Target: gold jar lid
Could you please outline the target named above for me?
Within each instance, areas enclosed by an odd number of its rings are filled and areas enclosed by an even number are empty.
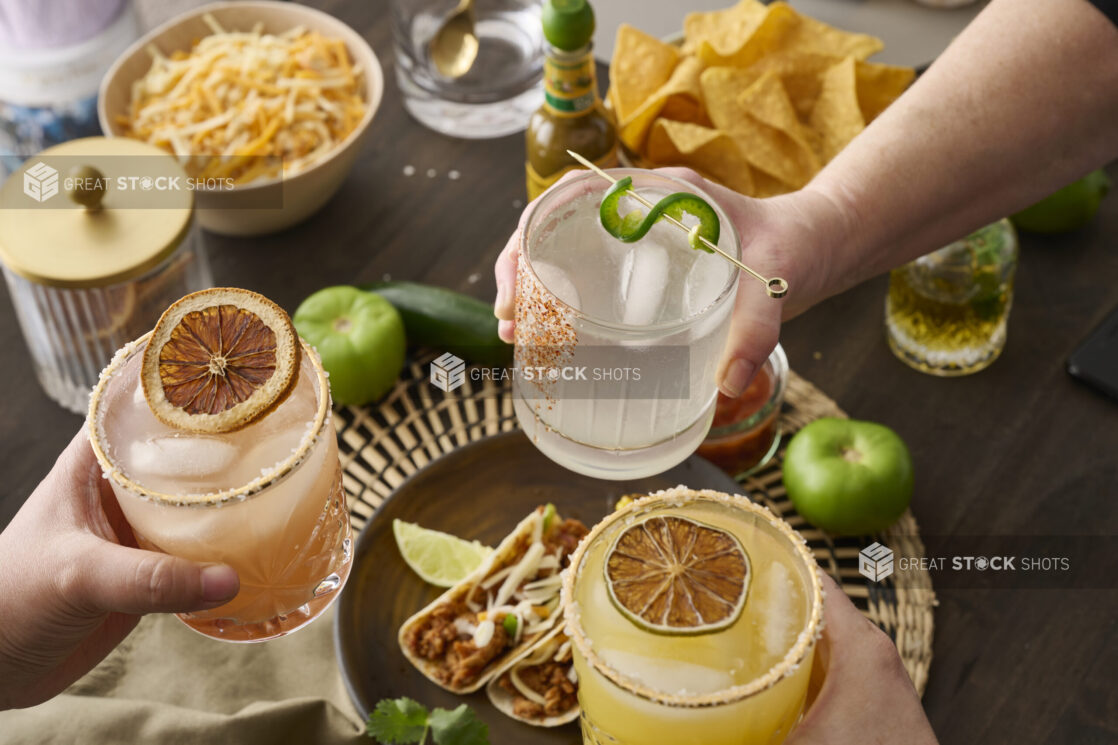
[[[30,159],[0,188],[0,259],[12,271],[38,284],[70,288],[101,287],[134,279],[153,269],[173,253],[190,230],[194,200],[186,173],[173,156],[153,146],[125,138],[91,137],[68,142],[48,149]]]

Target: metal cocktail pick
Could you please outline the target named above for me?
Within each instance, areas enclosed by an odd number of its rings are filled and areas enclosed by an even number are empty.
[[[786,280],[778,277],[766,278],[727,253],[702,236],[698,236],[699,240],[707,247],[759,281],[763,283],[769,296],[775,298],[783,297],[787,293],[789,286]],[[577,153],[567,149],[568,154],[583,165],[611,183],[616,183],[617,179],[614,178],[593,163]],[[628,189],[627,193],[650,210],[655,206],[633,189]],[[663,215],[664,219],[686,233],[690,234],[691,230],[677,219],[668,215]]]

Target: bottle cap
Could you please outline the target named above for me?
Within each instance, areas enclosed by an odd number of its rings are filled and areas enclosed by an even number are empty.
[[[586,0],[545,0],[542,11],[542,20],[544,36],[552,46],[565,51],[574,51],[582,48],[589,44],[594,33],[595,23],[593,10]]]

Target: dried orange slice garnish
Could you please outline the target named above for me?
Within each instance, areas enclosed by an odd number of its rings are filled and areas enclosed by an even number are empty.
[[[605,577],[610,598],[623,615],[639,626],[653,632],[672,635],[709,633],[728,627],[736,621],[743,609],[750,577],[749,559],[739,540],[727,531],[685,518],[673,516],[654,516],[628,527],[610,547],[605,564]]]
[[[300,362],[300,342],[286,311],[260,294],[237,288],[214,288],[187,295],[169,307],[160,318],[145,349],[142,364],[142,383],[145,397],[154,415],[168,426],[195,432],[214,433],[234,431],[262,418],[279,405],[295,386]]]

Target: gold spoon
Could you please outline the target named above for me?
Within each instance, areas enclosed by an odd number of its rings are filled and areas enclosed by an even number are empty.
[[[455,79],[462,77],[471,69],[477,57],[479,44],[475,29],[475,21],[474,0],[459,0],[457,7],[448,15],[429,42],[429,54],[439,73],[446,78]]]
[[[764,284],[768,295],[773,298],[781,298],[786,294],[789,288],[788,282],[781,277],[766,278],[737,259],[733,257],[705,238],[698,235],[699,239],[704,245]],[[580,163],[600,176],[612,183],[616,183],[617,180],[590,161],[577,153],[567,149],[568,154]],[[633,189],[628,189],[627,193],[644,206],[650,210],[655,206]],[[669,215],[663,215],[664,219],[678,228],[690,234],[693,230]]]

